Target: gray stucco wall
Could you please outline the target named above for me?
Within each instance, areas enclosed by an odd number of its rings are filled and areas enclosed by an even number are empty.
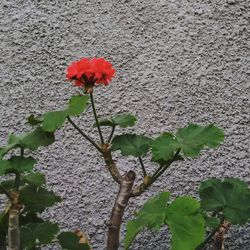
[[[99,88],[96,92],[97,105],[99,114],[106,115],[126,111],[135,113],[140,119],[134,132],[155,136],[164,131],[172,131],[191,122],[202,124],[215,123],[225,130],[226,136],[224,144],[216,150],[206,150],[199,158],[175,164],[151,189],[140,197],[132,200],[125,214],[125,221],[150,197],[162,190],[170,190],[173,196],[188,194],[197,197],[197,187],[202,180],[212,177],[237,177],[250,182],[249,157],[249,104],[247,79],[250,73],[249,62],[249,0],[210,0],[190,1],[186,0],[110,1],[88,1],[2,0],[0,4],[1,24],[0,104],[0,131],[1,145],[5,142],[8,132],[21,132],[30,129],[24,120],[30,113],[39,114],[49,110],[60,109],[76,91],[65,79],[65,69],[69,63],[82,57],[102,56],[111,61],[117,70],[117,75],[108,88]],[[56,133],[57,142],[48,148],[42,149],[37,154],[39,161],[38,168],[47,175],[48,185],[64,198],[63,202],[45,214],[66,229],[80,228],[88,233],[95,249],[104,249],[106,227],[104,223],[108,218],[118,186],[111,180],[98,153],[67,124],[63,129]],[[168,249],[169,238],[165,230],[152,235],[146,232],[139,235],[131,249]],[[227,249],[250,249],[250,225],[242,227],[232,227],[227,242]],[[97,133],[90,130],[93,119],[89,109],[87,114],[74,120],[97,140]],[[139,175],[141,170],[136,160],[119,158],[118,163],[122,170],[134,169]],[[148,157],[145,161],[150,172],[154,167]]]

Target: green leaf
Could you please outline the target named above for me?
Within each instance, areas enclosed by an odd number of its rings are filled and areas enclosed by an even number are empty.
[[[163,161],[161,160],[167,161],[172,159],[174,154],[180,149],[184,156],[189,157],[194,157],[198,155],[202,149],[206,146],[210,148],[216,147],[223,141],[224,137],[222,130],[217,127],[213,125],[201,126],[193,124],[190,124],[186,127],[178,130],[175,136],[170,133],[164,133],[160,136],[155,139],[152,145],[153,159],[155,161]]]
[[[48,112],[43,115],[43,118],[42,127],[45,131],[49,131],[50,132],[54,131],[59,128],[63,125],[65,121],[67,116],[67,112],[65,111],[55,111],[53,112]]]
[[[21,191],[20,197],[21,201],[29,211],[34,212],[43,212],[45,208],[52,206],[57,202],[61,202],[61,198],[57,196],[51,191],[46,190],[46,189],[41,187],[37,188],[32,186],[25,186]]]
[[[121,135],[115,136],[113,140],[112,141],[112,146],[111,148],[113,151],[120,150],[122,155],[126,156],[128,155],[132,155],[136,157],[144,155],[147,153],[150,147],[152,141],[153,140],[145,136],[132,134],[123,134],[125,135]]]
[[[190,124],[186,127],[178,130],[177,134],[176,132],[176,137],[179,143],[179,147],[181,148],[184,155],[187,156],[197,156],[204,147],[205,146],[209,147],[210,148],[214,148],[218,146],[224,139],[224,134],[222,130],[215,126],[214,125],[202,126],[197,125],[193,124]]]
[[[172,237],[171,244],[173,250],[193,250],[203,241],[205,233],[205,222],[202,216],[199,212],[200,208],[199,202],[190,197],[179,197],[166,208],[166,216],[165,221],[169,226]]]
[[[134,126],[137,120],[137,119],[134,115],[124,113],[126,114],[120,114],[113,117],[109,119],[104,119],[99,121],[99,125],[102,126],[111,126],[109,127],[120,126],[122,128],[130,127]],[[96,124],[93,125],[96,126]]]
[[[71,97],[70,101],[69,102],[69,106],[67,110],[67,114],[70,116],[80,115],[87,107],[89,99],[89,96],[87,95],[77,95],[79,96],[75,96]]]
[[[247,222],[250,218],[250,190],[245,183],[237,179],[228,178],[223,181],[214,179],[208,180],[202,183],[200,187],[199,193],[201,198],[201,205],[204,210],[217,212],[222,211],[225,219],[229,221],[233,224],[237,224],[242,225]]]
[[[169,198],[170,194],[169,192],[162,192],[157,196],[150,200],[145,203],[143,207],[138,213],[138,215],[136,219],[128,222],[126,229],[125,244],[125,249],[129,249],[128,248],[138,233],[145,227],[156,230],[160,229],[160,228],[164,222],[165,216],[165,211],[166,203]]]
[[[38,125],[42,123],[42,120],[38,118],[34,118],[36,117],[32,114],[27,118],[29,124],[33,126]]]
[[[64,123],[68,115],[69,116],[73,116],[81,114],[86,108],[88,103],[89,98],[87,95],[83,96],[81,95],[77,95],[79,96],[74,96],[70,99],[68,108],[64,109],[64,110],[49,112],[45,113],[42,118],[42,128],[46,131],[52,132],[61,127]]]
[[[37,241],[42,244],[47,244],[51,242],[54,238],[57,233],[58,233],[59,229],[57,225],[50,222],[43,222],[41,223],[29,223],[21,227],[21,244],[23,248],[31,248],[35,246]]]
[[[113,120],[114,124],[120,126],[122,128],[130,127],[134,126],[137,120],[137,119],[134,115],[130,114],[121,114],[119,115],[118,115],[114,117],[113,116]]]
[[[112,119],[101,119],[103,120],[99,120],[99,125],[102,126],[107,126],[111,127],[115,126],[115,125]],[[92,126],[96,127],[96,123]]]
[[[62,249],[71,250],[89,250],[90,248],[88,244],[84,243],[79,243],[79,237],[75,234],[71,232],[63,232],[57,237],[59,240],[59,244],[61,245]]]
[[[44,222],[43,219],[39,218],[37,215],[37,214],[29,212],[25,214],[21,214],[20,217],[20,225],[23,225],[31,223],[42,223]]]
[[[26,157],[28,158],[21,156],[12,156],[8,161],[10,164],[11,168],[15,170],[20,173],[24,173],[23,172],[32,170],[34,166],[37,162],[37,160],[32,157]]]
[[[0,160],[0,176],[3,175],[11,168],[10,165],[9,161],[5,160]]]
[[[37,128],[30,132],[24,134],[20,136],[10,135],[8,143],[10,144],[7,147],[13,148],[18,147],[22,146],[21,147],[29,149],[34,150],[38,149],[40,146],[47,146],[51,144],[55,141],[55,138],[53,133],[45,132],[41,127],[37,127]]]
[[[24,182],[25,182],[31,185],[38,187],[42,186],[46,182],[45,177],[42,173],[32,173],[23,177]]]
[[[175,138],[171,133],[163,133],[162,135],[158,137],[153,141],[152,146],[153,160],[155,161],[159,161],[163,160],[164,162],[172,159],[174,155],[175,152],[177,151],[178,147],[177,148],[178,143]]]
[[[213,229],[213,230],[219,226],[220,222],[220,220],[216,217],[211,217],[207,216],[205,217],[203,216],[205,220],[206,227],[210,228],[208,229]]]

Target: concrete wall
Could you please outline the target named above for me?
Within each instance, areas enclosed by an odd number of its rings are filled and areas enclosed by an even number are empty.
[[[138,124],[133,131],[151,136],[155,136],[164,131],[174,131],[190,122],[202,124],[215,123],[225,130],[226,136],[224,144],[216,150],[207,150],[196,159],[174,164],[161,180],[139,198],[133,199],[125,215],[125,221],[150,197],[162,190],[170,190],[173,196],[188,194],[197,197],[197,187],[202,180],[212,177],[237,177],[250,182],[249,157],[249,106],[247,78],[249,78],[249,22],[249,1],[239,0],[150,0],[146,1],[126,0],[115,1],[59,0],[55,1],[35,0],[1,0],[1,28],[0,100],[1,106],[0,132],[1,144],[6,142],[8,132],[22,132],[30,129],[24,120],[30,113],[39,114],[49,110],[59,109],[65,105],[70,95],[77,92],[65,79],[65,69],[69,63],[82,57],[104,57],[112,62],[117,70],[117,76],[108,88],[99,88],[96,92],[97,105],[99,114],[107,115],[124,111],[133,112],[140,118]],[[117,192],[117,185],[113,183],[98,153],[67,124],[64,128],[56,133],[57,142],[48,148],[42,149],[37,154],[39,161],[38,169],[47,175],[48,185],[65,199],[55,209],[51,209],[44,215],[60,223],[61,227],[67,229],[80,228],[87,231],[95,249],[104,249],[106,227],[104,223],[108,218],[114,198]],[[141,233],[134,243],[132,249],[168,249],[169,238],[165,229],[157,234]],[[231,227],[226,249],[249,249],[250,241],[250,225],[243,227]],[[96,131],[92,132],[93,118],[89,109],[85,116],[73,120],[93,137],[97,139]],[[127,159],[119,158],[118,162],[122,170],[134,169],[140,175],[141,170],[137,161],[132,158]],[[144,162],[150,172],[155,168],[147,157]]]

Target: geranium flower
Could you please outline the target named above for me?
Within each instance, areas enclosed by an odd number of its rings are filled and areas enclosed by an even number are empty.
[[[74,85],[80,87],[84,87],[87,92],[92,91],[94,85],[102,84],[106,86],[110,83],[115,74],[115,69],[112,68],[112,64],[104,59],[105,58],[95,58],[91,59],[85,58],[83,58],[78,61],[73,62],[67,69],[67,74],[66,76],[68,80],[72,80],[74,81]]]

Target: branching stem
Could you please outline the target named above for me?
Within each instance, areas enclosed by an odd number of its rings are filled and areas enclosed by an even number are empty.
[[[69,116],[67,118],[68,120],[75,129],[87,140],[100,152],[102,153],[102,151],[100,147],[87,135],[73,122]]]

